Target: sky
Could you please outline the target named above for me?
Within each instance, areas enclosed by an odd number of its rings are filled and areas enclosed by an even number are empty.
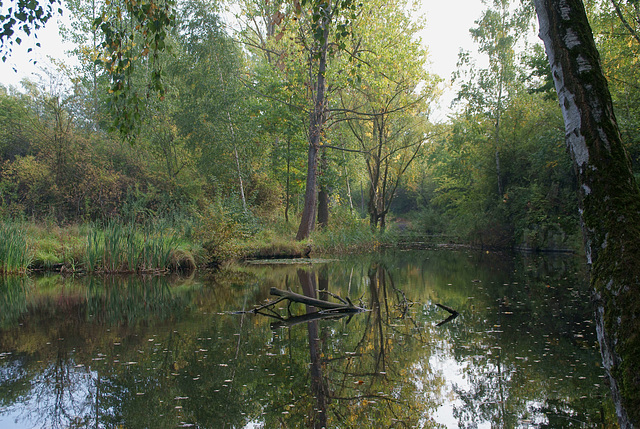
[[[17,88],[21,88],[20,82],[23,78],[27,77],[35,81],[39,80],[38,76],[46,76],[42,69],[51,66],[50,57],[70,63],[75,60],[65,55],[65,51],[72,49],[72,45],[63,43],[62,38],[58,32],[58,26],[61,18],[57,17],[49,22],[45,27],[37,32],[37,39],[33,36],[27,37],[20,35],[23,39],[21,45],[14,45],[12,54],[8,57],[6,62],[0,61],[0,84],[7,86],[14,86]],[[36,42],[40,42],[40,47],[35,46]],[[33,48],[32,52],[27,52],[28,48]]]
[[[474,52],[475,48],[468,29],[474,26],[474,21],[478,19],[484,7],[481,0],[422,0],[421,12],[426,18],[426,28],[421,34],[422,40],[429,50],[431,63],[429,70],[446,80],[443,84],[444,94],[431,119],[438,121],[446,120],[446,115],[450,112],[449,106],[457,91],[449,85],[451,74],[455,69],[460,48]],[[64,55],[65,50],[69,50],[73,46],[64,44],[57,31],[59,19],[54,22],[48,23],[46,27],[38,33],[38,39],[30,38],[18,46],[14,46],[14,52],[5,63],[0,62],[0,85],[20,87],[20,81],[26,76],[38,82],[38,75],[43,76],[42,67],[50,65],[49,56],[64,60],[67,64],[75,60]],[[42,44],[40,48],[35,47],[36,40]],[[27,53],[28,47],[33,47],[33,52]],[[17,74],[13,69],[17,69]]]
[[[484,6],[481,0],[422,0],[421,13],[425,16],[426,22],[425,28],[421,34],[423,44],[428,48],[429,56],[431,63],[428,71],[435,73],[445,80],[442,85],[444,90],[443,95],[431,119],[437,121],[444,121],[450,111],[449,106],[457,91],[455,87],[450,86],[451,75],[456,68],[459,53],[461,49],[475,52],[475,46],[468,30],[475,26],[475,21],[480,18]]]

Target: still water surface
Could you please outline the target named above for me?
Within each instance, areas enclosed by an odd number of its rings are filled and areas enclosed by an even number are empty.
[[[158,277],[0,279],[0,428],[170,428],[179,427],[228,428],[505,427],[613,427],[615,420],[597,346],[582,258],[570,256],[539,256],[471,251],[438,250],[384,253],[302,265],[255,265],[209,277],[172,280]],[[331,294],[349,298],[369,311],[340,318],[314,318],[306,315],[314,309],[282,302],[271,316],[239,312],[267,302],[270,286],[333,300]],[[442,324],[449,314],[435,304],[440,303],[461,312],[459,317]]]

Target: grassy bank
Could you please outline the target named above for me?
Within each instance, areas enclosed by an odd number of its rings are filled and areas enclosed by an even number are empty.
[[[41,222],[4,222],[0,228],[0,273],[24,273],[28,271],[47,271],[105,273],[142,273],[172,271],[195,268],[196,262],[197,246],[185,239],[169,225],[158,223],[151,223],[137,225],[111,221],[103,225],[89,224],[60,226],[53,223]]]
[[[3,223],[0,229],[0,273],[24,273],[28,271],[50,271],[98,273],[156,273],[218,266],[227,262],[253,258],[280,258],[324,254],[339,254],[372,251],[395,240],[392,233],[382,234],[371,230],[367,222],[350,215],[336,216],[329,227],[314,232],[308,241],[299,242],[294,240],[297,224],[276,218],[262,219],[253,218],[244,223],[220,213],[204,213],[201,217],[180,222],[157,219],[138,224],[112,220],[102,224],[80,224],[61,226],[51,222],[12,221]]]

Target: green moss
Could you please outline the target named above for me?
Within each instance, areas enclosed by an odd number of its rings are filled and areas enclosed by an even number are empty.
[[[594,193],[585,197],[585,207],[584,218],[587,235],[592,241],[591,245],[593,257],[592,278],[592,285],[595,291],[599,293],[604,311],[603,322],[606,338],[613,349],[615,363],[610,374],[616,379],[624,407],[630,420],[636,425],[640,423],[640,266],[640,215],[640,193],[634,183],[621,180],[621,172],[613,170],[609,164],[609,176],[603,179],[604,186],[594,187]]]

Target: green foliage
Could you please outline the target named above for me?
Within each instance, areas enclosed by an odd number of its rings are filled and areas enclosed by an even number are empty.
[[[237,256],[237,248],[234,240],[240,233],[240,228],[238,224],[231,214],[231,211],[218,200],[213,204],[207,205],[197,216],[192,237],[200,242],[207,253],[207,260],[217,264]]]
[[[112,219],[102,228],[95,227],[90,230],[87,239],[87,247],[85,259],[86,268],[90,272],[118,273],[123,272],[151,272],[166,271],[172,267],[172,253],[176,251],[177,245],[177,240],[175,236],[165,225],[148,223],[141,228],[134,224],[126,224]]]
[[[310,238],[314,252],[334,254],[341,253],[372,252],[379,249],[382,245],[391,241],[393,236],[388,232],[381,232],[373,229],[367,220],[361,218],[356,214],[350,213],[347,208],[339,208],[334,214],[331,222],[328,227],[313,233]]]
[[[140,226],[155,218],[171,219],[177,234],[204,243],[210,258],[218,261],[244,254],[243,242],[287,242],[290,231],[282,218],[295,219],[302,207],[309,142],[309,117],[315,90],[309,76],[318,68],[319,37],[328,37],[325,118],[331,120],[321,134],[318,184],[329,192],[330,222],[337,226],[314,238],[322,249],[353,247],[349,243],[378,241],[345,208],[352,204],[376,217],[398,214],[411,221],[417,233],[487,244],[541,248],[560,245],[574,247],[577,224],[574,184],[564,149],[561,118],[547,91],[549,81],[541,49],[526,47],[526,59],[519,56],[528,15],[505,1],[490,1],[472,30],[479,49],[490,61],[484,70],[470,64],[471,54],[463,55],[456,81],[462,84],[459,112],[439,131],[429,124],[430,101],[438,95],[439,79],[424,71],[428,53],[415,37],[423,24],[404,1],[378,2],[282,2],[242,0],[241,32],[230,36],[219,1],[189,0],[177,6],[169,2],[87,2],[71,1],[73,21],[66,35],[81,44],[76,52],[83,62],[66,83],[60,76],[70,71],[63,67],[50,74],[52,83],[25,83],[24,93],[0,88],[0,215],[64,224],[105,223],[117,218]],[[595,7],[604,62],[609,72],[619,121],[635,163],[638,158],[635,74],[636,43],[632,34],[616,38],[614,30],[623,28],[613,8]],[[68,253],[77,261],[79,245],[63,252],[54,240],[43,239],[33,253],[37,266],[69,265]],[[123,131],[137,123],[133,147],[106,133],[108,99],[118,100]],[[152,73],[162,69],[162,88],[154,84]],[[110,94],[106,65],[115,74]],[[620,2],[626,17],[634,10]],[[329,23],[329,35],[318,32]]]
[[[2,222],[0,225],[0,273],[24,273],[28,268],[32,258],[28,248],[28,244],[26,234],[19,224],[12,222]]]
[[[491,246],[514,246],[535,249],[549,248],[558,249],[570,248],[576,250],[580,248],[575,183],[569,161],[564,149],[562,120],[555,102],[540,94],[533,95],[524,90],[513,96],[513,101],[505,105],[502,115],[500,163],[503,187],[501,198],[496,195],[495,149],[486,143],[492,139],[493,120],[483,115],[461,115],[454,119],[449,131],[441,137],[427,163],[417,191],[422,214],[418,222],[425,233],[458,236],[463,240]]]
[[[118,131],[120,135],[128,139],[134,139],[142,119],[141,111],[145,103],[145,95],[156,94],[162,99],[166,90],[162,80],[162,63],[159,56],[168,49],[167,38],[175,23],[174,7],[176,2],[169,0],[143,1],[107,2],[102,12],[93,22],[93,26],[100,29],[103,39],[101,46],[103,53],[95,59],[95,63],[103,67],[111,77],[109,105],[113,119],[113,129]],[[149,74],[146,94],[140,94],[132,82],[136,64],[150,56],[147,67]]]

